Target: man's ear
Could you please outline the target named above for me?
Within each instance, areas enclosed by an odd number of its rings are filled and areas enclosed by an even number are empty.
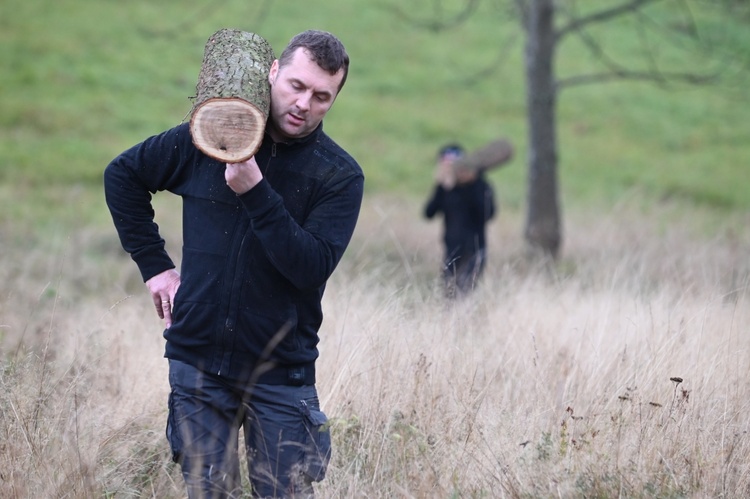
[[[278,59],[275,59],[272,64],[270,69],[269,72],[268,78],[269,84],[273,85],[275,81],[276,77],[278,73],[278,69],[279,63]]]

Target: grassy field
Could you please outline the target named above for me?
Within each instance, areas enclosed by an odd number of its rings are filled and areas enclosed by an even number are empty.
[[[565,89],[559,102],[560,173],[565,239],[561,260],[550,267],[527,261],[522,238],[525,195],[525,133],[521,35],[504,2],[485,2],[467,24],[441,33],[417,29],[383,1],[265,1],[66,2],[9,0],[0,4],[0,414],[0,497],[183,497],[181,477],[169,458],[164,431],[168,387],[160,326],[134,263],[121,251],[101,194],[101,172],[110,159],[135,142],[182,121],[189,109],[206,39],[220,27],[234,27],[260,33],[279,51],[293,34],[311,27],[333,31],[343,39],[353,59],[350,80],[326,122],[326,130],[359,159],[367,176],[366,200],[354,240],[325,294],[319,388],[336,447],[328,478],[317,488],[320,497],[743,497],[750,495],[750,383],[750,190],[749,93],[741,67],[750,49],[741,17],[721,21],[697,11],[702,41],[730,40],[729,48],[713,50],[724,60],[721,85],[659,88],[632,82]],[[470,299],[449,306],[438,295],[440,225],[420,218],[421,205],[431,187],[434,154],[439,144],[456,139],[474,148],[500,135],[513,139],[520,153],[510,165],[489,175],[499,198],[500,214],[489,226],[489,264],[482,287]],[[596,31],[612,50],[629,59],[644,46],[633,23],[623,20]],[[158,220],[174,256],[179,259],[179,203],[167,196],[156,196]],[[563,77],[592,69],[593,62],[573,38],[560,48],[558,70]],[[656,37],[658,56],[672,65],[712,67],[706,54],[689,56],[692,46],[674,49]],[[413,1],[407,13],[420,19],[451,12],[457,2]],[[578,2],[584,9],[615,2]],[[668,24],[663,12],[654,10],[651,18]]]
[[[689,229],[701,215],[667,203],[643,217],[638,199],[625,202],[609,213],[575,214],[568,235],[568,254],[554,270],[529,263],[517,234],[521,221],[518,213],[506,212],[490,226],[490,261],[482,288],[468,300],[450,306],[442,300],[436,284],[439,261],[437,225],[417,222],[418,204],[401,196],[370,195],[352,246],[327,289],[318,383],[323,407],[331,419],[335,453],[327,478],[318,488],[319,497],[743,497],[750,491],[749,386],[746,378],[750,363],[750,271],[748,234],[729,223],[710,239]],[[40,241],[33,247],[12,246],[0,256],[0,278],[5,285],[0,306],[4,359],[0,395],[3,422],[0,493],[4,497],[183,497],[181,477],[169,458],[164,429],[168,388],[160,327],[134,265],[120,251],[108,230],[94,228]],[[179,239],[179,221],[169,202],[160,202],[161,225],[171,242]]]

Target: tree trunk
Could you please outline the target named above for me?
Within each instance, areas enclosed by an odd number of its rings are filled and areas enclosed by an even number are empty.
[[[275,57],[272,48],[265,39],[256,34],[235,30],[224,29],[213,34],[206,43],[203,62],[199,76],[190,124],[191,134],[194,144],[206,154],[223,162],[235,163],[248,159],[256,153],[262,140],[270,107],[270,85],[268,81],[268,73]]]
[[[531,248],[553,257],[557,257],[561,243],[560,217],[558,203],[557,168],[556,107],[556,91],[553,65],[556,40],[554,28],[554,9],[553,0],[531,0],[528,5],[526,20],[526,49],[527,107],[529,131],[528,200],[528,208],[525,229],[525,237]]]

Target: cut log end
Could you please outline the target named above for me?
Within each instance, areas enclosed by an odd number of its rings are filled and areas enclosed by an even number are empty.
[[[501,138],[487,144],[483,147],[457,160],[454,166],[457,169],[463,169],[471,171],[487,171],[508,163],[513,158],[513,148],[511,144],[508,140]]]
[[[214,98],[206,101],[194,110],[190,123],[190,127],[193,143],[208,156],[226,163],[235,163],[247,160],[256,153],[262,141],[266,123],[266,115],[250,102],[239,98]]]

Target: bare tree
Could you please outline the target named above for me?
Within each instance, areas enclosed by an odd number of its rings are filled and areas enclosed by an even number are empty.
[[[644,24],[648,19],[643,12],[646,6],[667,0],[626,0],[583,15],[576,13],[576,1],[536,0],[514,0],[521,18],[526,35],[525,58],[529,151],[527,195],[527,215],[525,223],[525,238],[531,247],[553,257],[558,256],[562,242],[562,232],[557,180],[556,100],[561,89],[574,85],[622,79],[636,79],[662,83],[678,81],[701,83],[714,79],[718,74],[710,73],[663,71],[647,52],[646,69],[633,69],[621,66],[607,56],[601,45],[587,33],[587,28],[594,24],[606,22],[618,17],[628,15],[638,16]],[[555,76],[554,65],[556,49],[565,37],[576,34],[604,68],[601,72],[559,79]],[[674,8],[682,10],[688,29],[681,30],[683,35],[696,36],[695,25],[688,0],[673,1]],[[564,13],[565,21],[558,23],[559,13]]]
[[[526,92],[529,147],[527,181],[527,215],[525,225],[525,238],[532,248],[541,250],[555,257],[559,254],[562,237],[560,206],[558,199],[556,113],[557,90],[554,72],[554,56],[558,39],[554,29],[555,11],[553,0],[517,0],[526,34],[525,61],[527,87]]]
[[[657,62],[646,53],[645,69],[635,69],[623,66],[607,56],[606,51],[588,31],[592,25],[606,22],[625,15],[637,16],[642,25],[651,21],[644,11],[651,4],[671,2],[674,9],[679,10],[684,20],[676,30],[682,35],[696,37],[696,29],[689,0],[625,0],[600,4],[599,10],[578,14],[575,0],[507,0],[515,9],[525,34],[525,64],[528,137],[527,206],[524,235],[530,249],[535,253],[554,258],[558,257],[562,244],[562,221],[558,187],[558,156],[556,106],[561,89],[576,85],[626,79],[646,80],[663,84],[676,81],[699,83],[713,79],[717,74],[689,72],[668,72],[661,70]],[[555,72],[555,57],[561,41],[571,35],[576,35],[601,64],[602,71],[559,79]],[[411,21],[418,26],[437,31],[463,22],[476,11],[479,0],[464,0],[463,6],[457,14],[434,21]],[[737,10],[737,4],[745,5],[744,0],[722,0]],[[394,8],[400,16],[408,18],[403,8]],[[438,6],[442,5],[442,0],[434,0],[434,8]]]

